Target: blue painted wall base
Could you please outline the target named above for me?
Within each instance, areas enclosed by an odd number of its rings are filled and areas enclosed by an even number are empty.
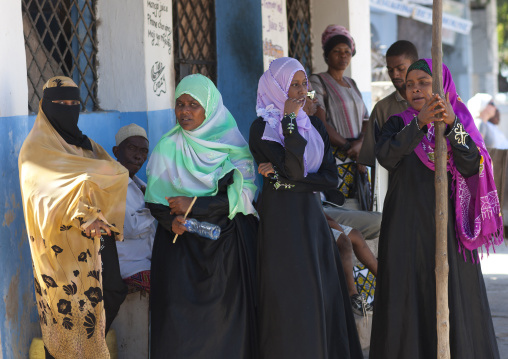
[[[0,343],[1,347],[0,358],[11,359],[26,359],[32,338],[41,336],[37,310],[35,301],[31,255],[24,220],[19,182],[18,161],[19,151],[37,116],[30,116],[0,117],[0,129],[4,139],[0,144],[0,155],[3,160],[1,168],[2,182],[0,189],[0,200],[4,205],[1,215],[2,225],[0,229],[0,291],[3,295],[4,310],[0,310]],[[119,128],[130,123],[135,123],[147,129],[151,150],[155,146],[160,137],[172,128],[175,122],[173,109],[157,111],[121,113],[123,112],[103,112],[85,113],[80,115],[79,126],[84,133],[102,146],[113,156],[112,148],[115,144],[115,135]],[[144,165],[138,174],[141,179],[146,180],[146,171]]]

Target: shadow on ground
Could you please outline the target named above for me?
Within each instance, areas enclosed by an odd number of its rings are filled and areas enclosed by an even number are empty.
[[[488,257],[485,255],[481,262],[489,303],[500,354],[500,359],[508,359],[508,246],[503,244],[496,248],[496,253],[491,253]],[[367,348],[363,353],[365,359],[369,358],[369,351]]]
[[[508,359],[508,248],[505,244],[496,248],[496,253],[491,254],[489,257],[484,257],[481,263],[491,311],[500,354],[500,359]]]

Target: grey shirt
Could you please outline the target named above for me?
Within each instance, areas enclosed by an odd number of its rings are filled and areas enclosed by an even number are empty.
[[[357,162],[371,167],[375,166],[376,160],[374,149],[376,141],[376,127],[378,132],[391,116],[404,112],[409,106],[408,102],[403,98],[397,90],[391,94],[376,103],[375,107],[374,107],[370,116],[362,146]]]

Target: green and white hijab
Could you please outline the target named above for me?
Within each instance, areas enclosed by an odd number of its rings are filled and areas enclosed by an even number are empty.
[[[185,130],[177,123],[173,129],[162,136],[154,150],[147,166],[147,186],[145,198],[146,202],[169,205],[165,197],[182,196],[192,197],[213,196],[218,193],[218,181],[232,170],[234,182],[226,188],[229,200],[229,216],[231,220],[237,213],[250,214],[256,213],[252,203],[256,190],[255,179],[254,162],[247,143],[241,134],[233,117],[223,103],[221,95],[211,80],[200,74],[186,76],[175,89],[175,99],[179,98],[183,94],[188,94],[198,101],[205,110],[205,121],[197,128],[190,131]]]

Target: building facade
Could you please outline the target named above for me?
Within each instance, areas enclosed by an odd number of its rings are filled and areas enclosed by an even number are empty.
[[[443,0],[443,61],[450,68],[459,93],[462,99],[466,101],[475,94],[479,92],[484,92],[496,95],[498,91],[497,76],[499,71],[497,58],[496,1],[478,0]],[[370,0],[371,7],[372,45],[385,52],[392,43],[398,40],[408,40],[413,42],[418,49],[420,57],[431,57],[432,36],[431,29],[432,0]]]
[[[370,103],[370,66],[370,28],[368,0],[151,0],[11,0],[0,3],[0,77],[2,84],[0,91],[0,128],[3,134],[0,151],[3,160],[0,195],[3,221],[0,231],[0,288],[3,304],[0,308],[0,359],[27,358],[31,340],[40,335],[39,320],[35,304],[30,252],[24,223],[19,184],[17,158],[20,149],[35,120],[43,85],[51,76],[64,75],[72,77],[81,89],[82,107],[79,124],[81,130],[111,153],[115,134],[120,127],[133,122],[147,129],[151,149],[155,146],[160,137],[174,125],[174,86],[185,74],[201,72],[213,79],[223,96],[225,104],[236,119],[242,133],[247,137],[250,124],[256,118],[255,105],[258,80],[264,69],[264,58],[292,55],[300,59],[310,73],[326,71],[320,43],[322,30],[329,24],[342,24],[350,28],[357,44],[357,53],[350,67],[350,74],[356,81],[366,101]]]
[[[3,136],[0,151],[3,160],[0,193],[2,224],[0,231],[0,288],[3,304],[0,308],[0,359],[27,358],[31,340],[40,335],[39,320],[35,303],[30,253],[23,217],[18,174],[17,157],[22,144],[34,122],[43,85],[50,77],[62,74],[73,78],[81,89],[82,109],[79,125],[82,130],[111,153],[115,134],[120,127],[133,122],[147,129],[151,150],[162,135],[174,125],[174,86],[186,74],[199,72],[208,76],[217,84],[226,105],[237,121],[241,131],[247,139],[250,125],[256,116],[255,107],[257,85],[260,76],[274,57],[291,56],[300,60],[309,74],[326,71],[321,45],[321,34],[328,24],[341,24],[349,29],[356,42],[357,51],[346,74],[355,80],[367,105],[371,108],[371,47],[381,45],[385,49],[397,39],[406,39],[416,42],[423,56],[430,56],[430,25],[401,16],[375,5],[392,3],[397,0],[124,0],[10,0],[0,3],[0,126]],[[497,57],[495,33],[492,29],[495,1],[471,9],[468,0],[454,1],[456,15],[472,23],[469,33],[449,33],[444,48],[444,60],[450,67],[462,96],[465,100],[478,91],[496,93]]]

